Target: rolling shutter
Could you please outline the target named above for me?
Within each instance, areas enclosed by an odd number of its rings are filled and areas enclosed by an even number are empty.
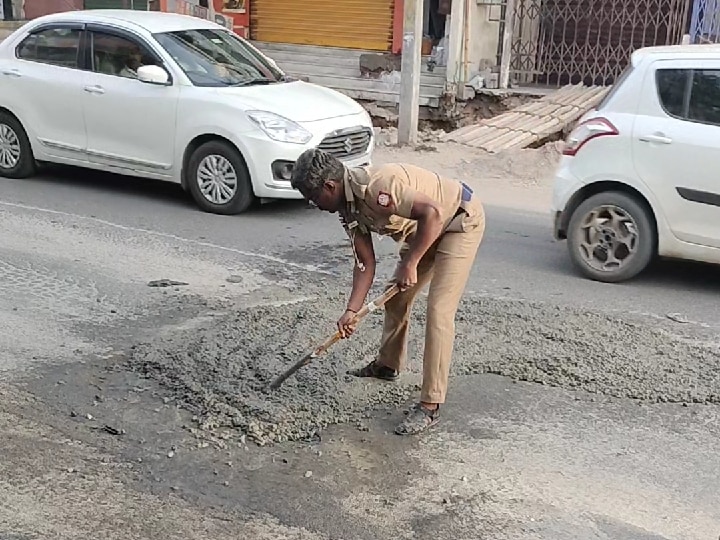
[[[148,9],[148,0],[84,0],[84,9],[90,10],[91,9],[131,9],[144,11]]]
[[[312,2],[299,2],[295,0],[251,0],[251,39],[259,41],[385,51],[390,50],[392,45],[394,0],[316,0]]]

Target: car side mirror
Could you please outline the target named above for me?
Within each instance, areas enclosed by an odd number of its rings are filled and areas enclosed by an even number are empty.
[[[169,75],[165,69],[159,66],[153,65],[146,65],[138,68],[137,71],[138,80],[145,83],[160,85],[168,85],[170,80]]]

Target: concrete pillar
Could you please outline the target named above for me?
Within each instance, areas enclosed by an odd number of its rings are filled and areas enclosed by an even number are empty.
[[[464,17],[464,11],[465,0],[452,0],[451,10],[446,23],[448,30],[449,37],[448,41],[447,78],[448,88],[454,91],[458,92],[457,83],[464,83],[464,64],[462,59],[463,51],[463,33],[465,24]]]
[[[417,143],[417,138],[419,111],[419,97],[421,73],[421,61],[423,0],[405,0],[404,6],[403,29],[403,43],[401,61],[401,73],[398,122],[398,141],[400,145]]]

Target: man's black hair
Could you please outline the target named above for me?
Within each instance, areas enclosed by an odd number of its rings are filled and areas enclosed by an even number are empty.
[[[319,192],[326,181],[332,181],[339,182],[343,180],[345,172],[345,166],[336,158],[330,154],[317,148],[313,148],[305,151],[300,155],[294,165],[291,177],[291,184],[293,188],[298,190],[307,198],[311,197]]]

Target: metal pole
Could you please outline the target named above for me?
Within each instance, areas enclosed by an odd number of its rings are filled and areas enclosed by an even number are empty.
[[[416,143],[417,138],[419,111],[419,101],[421,70],[421,55],[423,20],[423,0],[404,0],[403,42],[402,46],[401,75],[399,99],[398,134],[398,141],[400,145]]]

